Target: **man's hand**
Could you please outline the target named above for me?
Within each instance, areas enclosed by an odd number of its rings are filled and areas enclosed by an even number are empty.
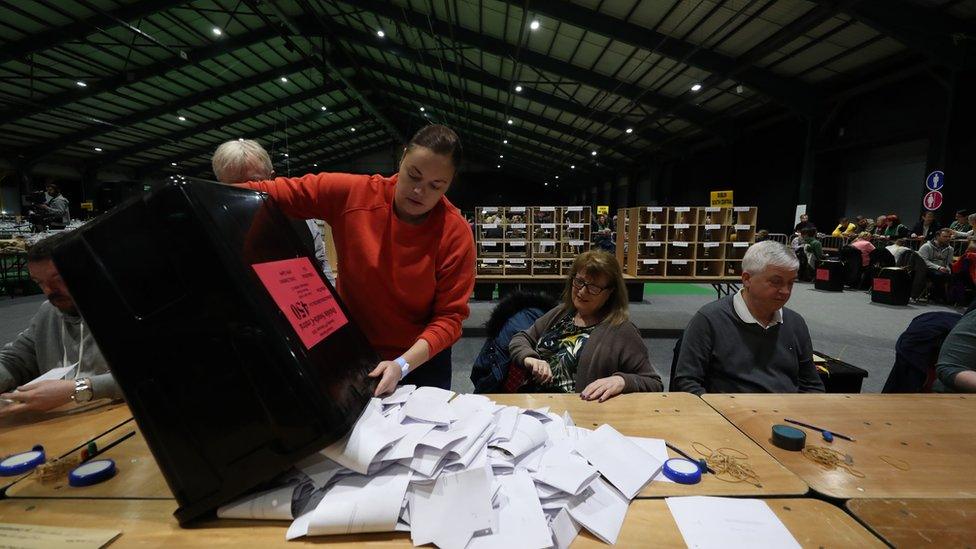
[[[0,416],[12,415],[18,413],[31,411],[36,412],[41,412],[50,410],[66,404],[70,401],[75,389],[75,380],[47,380],[20,387],[13,392],[1,394],[0,398],[11,400],[15,402],[0,408]]]
[[[598,379],[590,383],[580,394],[581,398],[588,401],[596,400],[603,402],[619,394],[624,390],[625,384],[625,380],[616,374],[608,377]]]
[[[375,369],[368,374],[369,377],[381,377],[374,393],[376,397],[387,394],[392,393],[401,379],[401,366],[395,362],[391,361],[382,361],[377,365]]]
[[[525,367],[529,370],[532,375],[532,378],[540,385],[544,385],[548,383],[552,380],[552,374],[549,363],[543,360],[534,358],[525,358],[524,363]]]

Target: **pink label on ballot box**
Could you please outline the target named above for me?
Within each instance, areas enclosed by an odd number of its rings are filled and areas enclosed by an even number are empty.
[[[334,297],[307,257],[296,258],[251,265],[279,308],[285,315],[307,350],[346,324],[348,320]]]
[[[891,279],[875,278],[873,281],[873,289],[877,291],[882,292],[891,293]]]
[[[830,274],[828,269],[816,269],[816,280],[825,281],[830,281]]]

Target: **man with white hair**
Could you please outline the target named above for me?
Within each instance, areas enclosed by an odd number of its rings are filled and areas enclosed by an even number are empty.
[[[240,139],[226,142],[219,146],[212,157],[212,167],[217,180],[226,184],[237,184],[249,181],[267,180],[274,177],[274,169],[268,153],[260,144],[252,140]],[[302,236],[306,230],[311,234],[310,246],[314,249],[315,257],[322,271],[331,283],[335,285],[335,277],[327,258],[322,233],[314,220],[293,220],[296,231]]]
[[[825,392],[813,362],[811,340],[807,326],[800,315],[786,307],[796,278],[799,263],[794,253],[783,245],[772,240],[751,245],[742,261],[742,289],[735,294],[702,307],[689,323],[684,333],[670,390],[689,392],[700,395],[706,393],[774,393]]]

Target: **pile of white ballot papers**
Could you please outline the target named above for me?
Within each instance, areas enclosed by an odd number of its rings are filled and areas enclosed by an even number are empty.
[[[608,544],[615,543],[631,501],[649,481],[669,482],[659,472],[668,454],[663,440],[624,436],[607,424],[592,430],[576,426],[568,414],[558,415],[545,408],[532,410],[499,405],[482,395],[455,394],[438,388],[403,386],[387,398],[371,400],[348,435],[336,443],[296,464],[295,469],[267,486],[218,509],[218,516],[226,518],[293,520],[285,536],[290,540],[307,536],[396,531],[409,532],[414,545],[431,544],[448,549],[568,547],[583,527]]]

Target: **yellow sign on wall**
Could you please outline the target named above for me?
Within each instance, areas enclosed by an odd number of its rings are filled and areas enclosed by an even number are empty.
[[[605,215],[609,214],[609,206],[607,205],[598,205],[597,208],[597,215]]]
[[[710,192],[710,206],[715,207],[729,207],[733,206],[733,191],[729,190],[730,191],[714,191]]]

